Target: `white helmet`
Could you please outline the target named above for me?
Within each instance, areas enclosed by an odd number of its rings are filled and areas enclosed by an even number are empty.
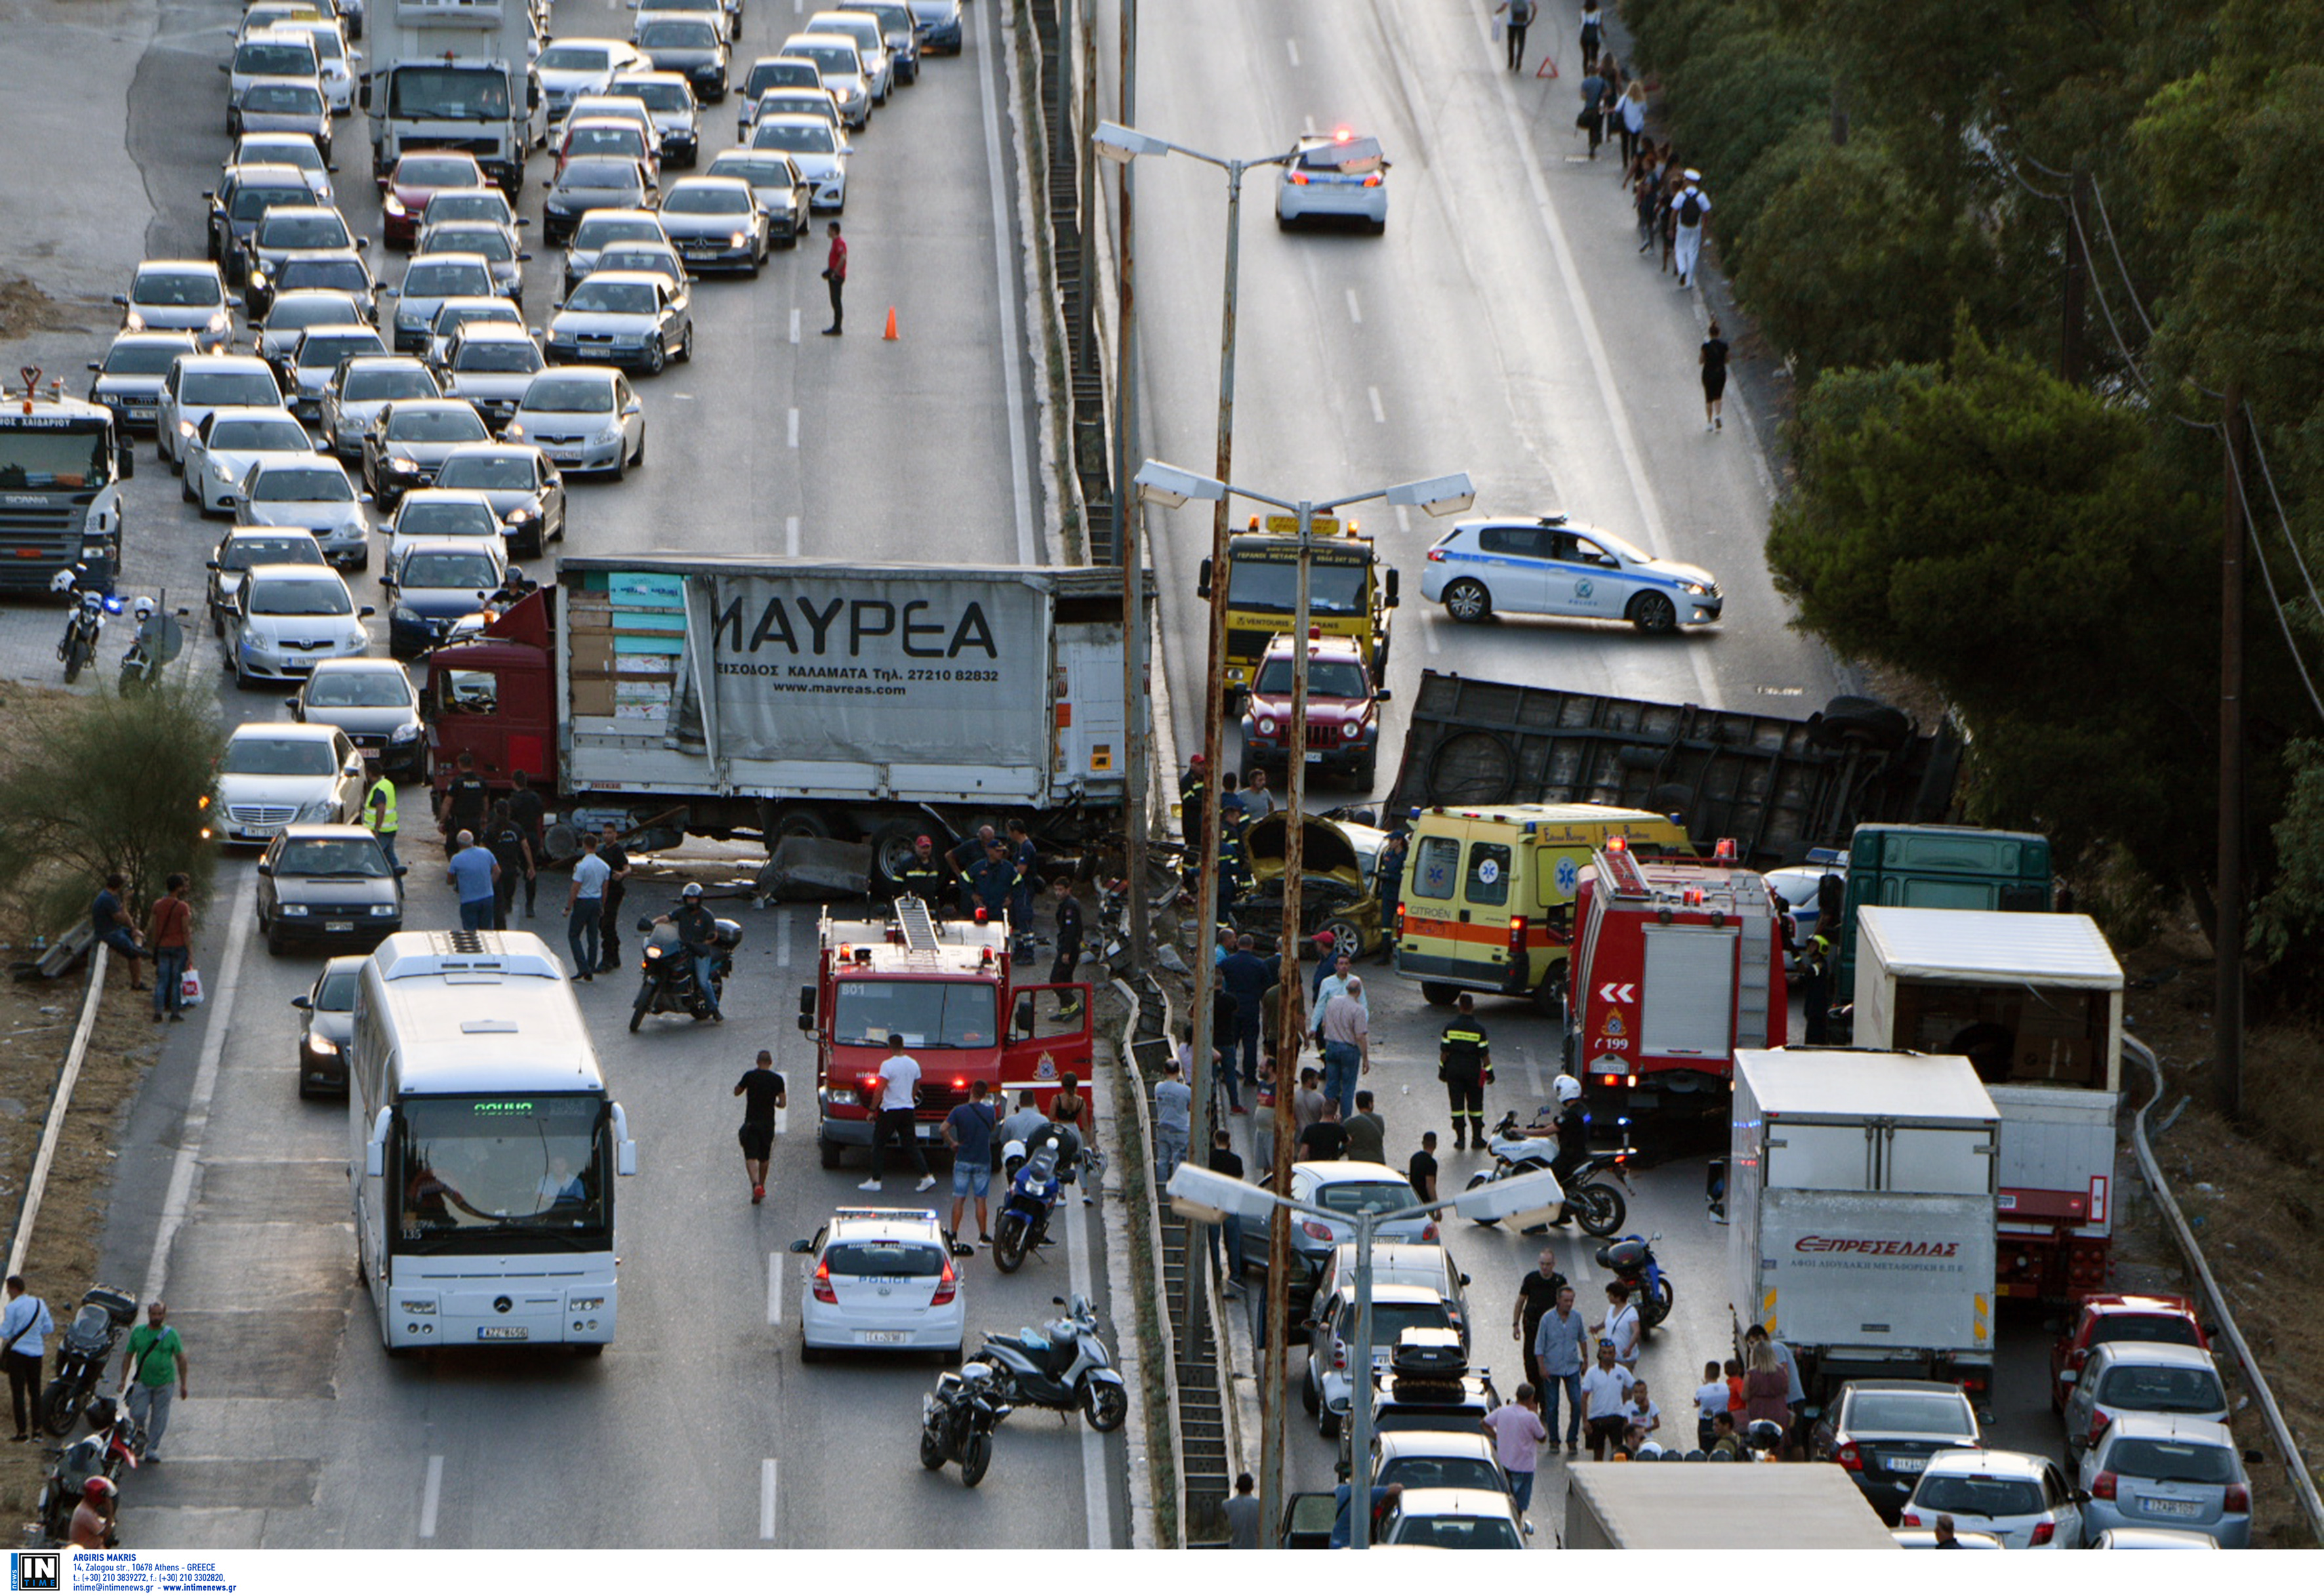
[[[1561,1107],[1572,1102],[1581,1097],[1582,1089],[1580,1082],[1572,1075],[1561,1073],[1555,1079],[1555,1094]]]
[[[134,599],[132,606],[134,614],[138,620],[142,621],[151,617],[156,606],[152,598],[141,595]]]
[[[75,590],[76,583],[76,575],[71,569],[64,569],[56,573],[51,583],[51,591],[60,594],[69,594]]]

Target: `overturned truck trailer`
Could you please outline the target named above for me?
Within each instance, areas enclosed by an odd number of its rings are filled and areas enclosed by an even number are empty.
[[[1700,849],[1723,838],[1735,838],[1741,862],[1761,870],[1802,863],[1812,847],[1846,848],[1858,823],[1932,823],[1948,818],[1962,747],[1950,722],[1934,735],[1918,734],[1903,712],[1868,698],[1840,697],[1805,719],[1633,699],[1425,671],[1411,705],[1406,742],[1388,809],[1398,816],[1426,807],[1588,802],[1676,815]]]

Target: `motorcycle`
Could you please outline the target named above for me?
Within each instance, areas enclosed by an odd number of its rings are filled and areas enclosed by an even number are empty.
[[[121,613],[121,601],[105,591],[109,585],[83,565],[58,572],[51,581],[51,590],[75,600],[56,652],[64,666],[64,678],[68,686],[76,682],[81,670],[94,660],[106,617]]]
[[[1627,1217],[1627,1200],[1620,1186],[1627,1185],[1626,1153],[1601,1153],[1585,1156],[1559,1172],[1565,1199],[1550,1222],[1561,1225],[1573,1221],[1587,1234],[1602,1237],[1615,1233]],[[1487,1147],[1496,1159],[1492,1168],[1472,1176],[1466,1186],[1470,1190],[1555,1166],[1560,1152],[1556,1139],[1538,1133],[1554,1109],[1546,1104],[1536,1116],[1531,1130],[1519,1126],[1515,1110],[1506,1114],[1493,1130]],[[1495,1226],[1497,1219],[1480,1219],[1478,1223]],[[1599,1177],[1610,1174],[1612,1181]]]
[[[1127,1388],[1098,1333],[1094,1309],[1087,1299],[1076,1294],[1069,1305],[1065,1297],[1053,1297],[1053,1303],[1068,1310],[1065,1315],[1008,1336],[989,1333],[977,1359],[994,1367],[1003,1395],[1017,1406],[1034,1406],[1068,1414],[1079,1409],[1095,1431],[1107,1434],[1120,1427],[1127,1417]]]
[[[122,1333],[135,1322],[138,1305],[133,1296],[98,1285],[85,1293],[77,1314],[61,1336],[54,1376],[42,1391],[39,1421],[47,1434],[61,1439],[71,1432],[101,1379]]]
[[[134,609],[138,623],[137,633],[122,659],[118,687],[123,697],[151,688],[160,678],[162,668],[175,659],[182,650],[183,632],[176,618],[190,613],[182,607],[173,616],[158,610],[153,601],[141,597],[134,601]]]
[[[1014,1272],[1032,1250],[1046,1243],[1047,1223],[1062,1193],[1061,1165],[1065,1163],[1065,1150],[1060,1138],[1042,1138],[1028,1150],[1024,1143],[1011,1141],[1004,1150],[1004,1173],[1010,1184],[996,1222],[992,1260],[1003,1273]]]
[[[42,1532],[51,1545],[61,1545],[70,1537],[72,1518],[90,1478],[100,1475],[117,1481],[124,1468],[135,1469],[142,1439],[124,1405],[111,1398],[98,1396],[88,1404],[93,1432],[60,1451],[38,1497],[37,1512]]]
[[[1651,1243],[1660,1239],[1658,1232],[1647,1238],[1633,1233],[1596,1250],[1596,1261],[1629,1289],[1630,1296],[1639,1308],[1642,1329],[1651,1330],[1667,1319],[1674,1302],[1674,1288],[1655,1256]]]
[[[715,922],[711,998],[706,998],[698,989],[694,959],[683,950],[676,926],[666,918],[640,917],[635,928],[644,941],[640,962],[644,975],[629,1023],[630,1031],[637,1031],[647,1014],[685,1013],[700,1022],[712,1013],[712,997],[723,1005],[724,980],[732,973],[733,949],[739,946],[742,931],[738,923],[722,918]]]
[[[981,1481],[991,1463],[993,1432],[1011,1410],[996,1370],[979,1360],[965,1363],[960,1370],[941,1375],[934,1390],[924,1397],[918,1459],[931,1471],[941,1469],[947,1462],[959,1463],[963,1485],[973,1488]]]

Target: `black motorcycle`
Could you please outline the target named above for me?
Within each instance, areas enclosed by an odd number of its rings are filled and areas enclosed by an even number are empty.
[[[640,960],[643,976],[628,1028],[634,1033],[648,1014],[685,1013],[700,1022],[713,1012],[713,1000],[723,1005],[724,980],[732,973],[733,951],[742,939],[742,927],[735,922],[721,918],[715,922],[710,996],[706,997],[699,989],[694,958],[683,948],[677,927],[668,918],[641,917],[636,925],[637,933],[645,939]]]
[[[81,670],[95,659],[100,635],[107,616],[121,613],[122,603],[110,594],[110,571],[92,570],[88,565],[78,565],[58,573],[51,583],[51,590],[69,597],[71,606],[57,650],[68,686],[76,682]]]
[[[935,1471],[949,1462],[958,1463],[964,1486],[973,1488],[983,1478],[991,1460],[994,1430],[1012,1409],[993,1367],[982,1361],[970,1361],[958,1371],[941,1374],[935,1390],[925,1397],[918,1456],[925,1468]]]
[[[60,1438],[69,1435],[102,1379],[121,1333],[135,1321],[137,1305],[133,1296],[100,1285],[86,1291],[77,1314],[63,1333],[57,1359],[56,1372],[42,1392],[40,1414],[41,1426],[51,1435]]]
[[[1596,1261],[1629,1289],[1630,1299],[1639,1309],[1642,1329],[1651,1330],[1667,1319],[1674,1302],[1674,1288],[1655,1256],[1651,1243],[1660,1236],[1642,1237],[1633,1233],[1596,1250]]]
[[[992,1366],[1002,1381],[1002,1392],[1018,1406],[1030,1405],[1064,1413],[1083,1412],[1093,1429],[1104,1433],[1118,1429],[1127,1417],[1127,1388],[1099,1334],[1094,1310],[1087,1299],[1076,1294],[1069,1305],[1065,1297],[1052,1297],[1055,1304],[1068,1310],[1065,1315],[1009,1337],[989,1333],[977,1361]]]
[[[135,1469],[142,1439],[124,1406],[107,1397],[97,1397],[87,1407],[93,1431],[59,1452],[37,1500],[38,1522],[49,1544],[60,1545],[70,1537],[72,1518],[91,1478],[100,1475],[116,1481],[124,1469]]]

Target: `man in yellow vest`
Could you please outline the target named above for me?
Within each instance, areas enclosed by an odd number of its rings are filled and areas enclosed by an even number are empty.
[[[366,823],[377,837],[392,868],[401,865],[397,852],[398,817],[397,797],[394,784],[385,774],[379,756],[374,752],[367,758],[368,773],[374,779],[364,798],[364,812]]]

